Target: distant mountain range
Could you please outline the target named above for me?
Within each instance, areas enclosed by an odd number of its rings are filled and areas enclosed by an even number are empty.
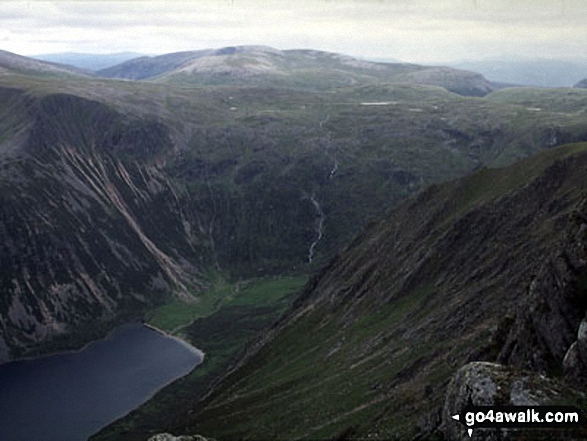
[[[274,54],[303,53],[304,51],[282,51],[260,46],[240,46],[228,48],[187,51],[154,56],[131,52],[123,52],[107,54],[99,54],[70,52],[36,55],[31,58],[58,64],[73,66],[79,69],[96,72],[101,76],[116,78],[139,79],[152,79],[162,75],[175,76],[174,70],[220,71],[222,63],[218,57],[212,64],[209,57],[233,55],[237,53],[270,52]],[[486,60],[468,60],[456,62],[449,62],[444,64],[453,68],[480,73],[493,83],[493,88],[500,88],[506,85],[518,85],[548,87],[570,87],[587,76],[587,61],[581,60],[523,59],[503,59],[497,58]],[[372,64],[383,64],[408,65],[396,59],[390,58],[379,58],[374,60],[356,59],[357,65],[363,62],[365,67]],[[207,62],[197,60],[207,58]],[[305,51],[309,52],[320,53],[319,51]],[[443,72],[434,75],[445,75]]]
[[[30,58],[61,64],[71,65],[81,69],[93,71],[110,67],[133,58],[144,56],[143,54],[132,52],[124,52],[104,54],[78,53],[74,52],[65,52],[61,53],[56,53],[35,55]]]
[[[456,68],[469,70],[481,73],[490,81],[528,86],[551,87],[570,87],[587,76],[587,60],[568,61],[564,60],[538,59],[515,60],[503,59],[494,59],[490,60],[468,61],[450,63],[449,65]]]
[[[139,57],[109,68],[97,71],[96,75],[111,78],[142,80],[153,80],[159,82],[183,84],[213,85],[245,83],[249,85],[288,87],[310,87],[315,89],[371,83],[404,83],[439,86],[462,95],[483,96],[494,90],[493,85],[479,74],[473,72],[443,67],[431,67],[402,63],[376,63],[357,59],[344,55],[312,50],[279,50],[264,46],[239,46],[219,49],[172,53],[153,57]]]

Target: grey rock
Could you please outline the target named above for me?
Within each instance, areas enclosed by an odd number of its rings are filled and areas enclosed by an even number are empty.
[[[526,377],[519,380],[514,381],[510,388],[510,402],[509,404],[518,406],[529,405],[539,405],[539,400],[534,396],[532,394],[528,387],[528,378]]]
[[[577,342],[574,342],[571,346],[567,352],[563,361],[563,366],[564,372],[566,377],[570,379],[579,379],[583,374],[585,367],[580,357]]]
[[[577,384],[583,384],[587,383],[587,322],[584,318],[581,322],[577,335],[577,340],[570,347],[565,355],[563,362],[563,367],[566,378],[572,383]]]
[[[7,362],[10,360],[10,353],[9,348],[4,340],[0,334],[0,364]]]
[[[583,364],[587,366],[587,322],[584,318],[581,322],[577,335],[577,340],[578,352],[580,357],[583,362]]]
[[[544,405],[559,399],[563,394],[563,388],[555,382],[541,375],[494,363],[482,362],[472,362],[460,368],[453,378],[447,389],[442,415],[441,430],[447,440],[460,440],[469,438],[465,426],[452,419],[452,415],[459,414],[466,406],[496,405]],[[471,439],[478,439],[498,441],[511,439],[511,433],[504,429],[476,429]]]
[[[580,328],[581,342],[579,353],[584,353],[587,361],[587,323],[581,324],[585,311],[577,307],[581,302],[581,290],[577,290],[577,275],[586,269],[587,253],[585,227],[584,219],[587,212],[587,204],[583,203],[571,217],[564,238],[558,245],[558,250],[546,258],[537,274],[529,285],[525,297],[517,307],[515,320],[508,333],[497,360],[502,363],[536,371],[546,372],[560,367],[572,343],[577,340],[577,329]]]

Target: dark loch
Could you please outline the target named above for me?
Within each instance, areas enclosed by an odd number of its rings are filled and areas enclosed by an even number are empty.
[[[180,341],[139,324],[129,324],[117,328],[104,340],[94,342],[78,352],[65,353],[36,359],[0,365],[0,441],[78,441],[85,440],[102,427],[137,407],[158,390],[175,379],[186,374],[202,361],[203,356],[200,351]]]

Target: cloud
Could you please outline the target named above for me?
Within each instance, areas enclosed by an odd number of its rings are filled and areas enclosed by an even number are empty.
[[[65,2],[37,1],[0,3],[0,28],[10,33],[10,38],[2,48],[24,54],[65,51],[92,52],[111,52],[125,50],[149,53],[159,53],[240,44],[265,44],[283,49],[304,47],[341,52],[367,57],[394,57],[408,61],[423,62],[475,57],[482,58],[505,54],[587,57],[583,43],[587,37],[587,3],[583,0],[301,0],[295,2],[280,0],[125,1],[78,1]]]

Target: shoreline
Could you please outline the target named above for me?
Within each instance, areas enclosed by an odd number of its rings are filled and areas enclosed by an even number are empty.
[[[12,358],[4,362],[0,362],[0,366],[7,364],[19,362],[34,361],[55,356],[79,353],[81,352],[94,343],[101,341],[106,341],[115,330],[120,327],[126,325],[130,325],[134,323],[143,324],[139,321],[131,321],[127,322],[116,323],[102,336],[89,341],[77,348],[58,350],[53,351],[36,355],[29,355],[21,357]]]
[[[173,339],[192,352],[200,357],[200,361],[195,366],[184,373],[178,375],[151,392],[140,404],[127,412],[120,415],[102,426],[91,435],[88,439],[90,439],[94,436],[99,433],[107,427],[126,417],[149,402],[156,395],[161,391],[175,382],[189,375],[204,362],[205,354],[204,352],[192,345],[187,341],[177,336],[171,334],[146,322],[140,321],[137,323],[144,327],[165,337]]]
[[[95,343],[108,340],[113,332],[123,326],[137,324],[145,327],[164,336],[175,340],[191,352],[201,357],[200,365],[204,361],[205,353],[191,344],[191,343],[175,335],[171,334],[148,323],[140,320],[130,320],[132,321],[118,323],[115,325],[103,336],[87,342],[78,348],[59,350],[36,355],[30,355],[10,359],[0,362],[0,366],[6,365],[11,363],[35,361],[50,357],[63,355],[80,353]]]
[[[201,358],[200,364],[204,362],[205,357],[205,353],[201,350],[194,346],[188,341],[176,335],[174,335],[162,329],[156,327],[146,322],[140,323],[145,327],[154,331],[168,338],[170,338],[176,341],[185,347],[192,352],[200,356]]]

